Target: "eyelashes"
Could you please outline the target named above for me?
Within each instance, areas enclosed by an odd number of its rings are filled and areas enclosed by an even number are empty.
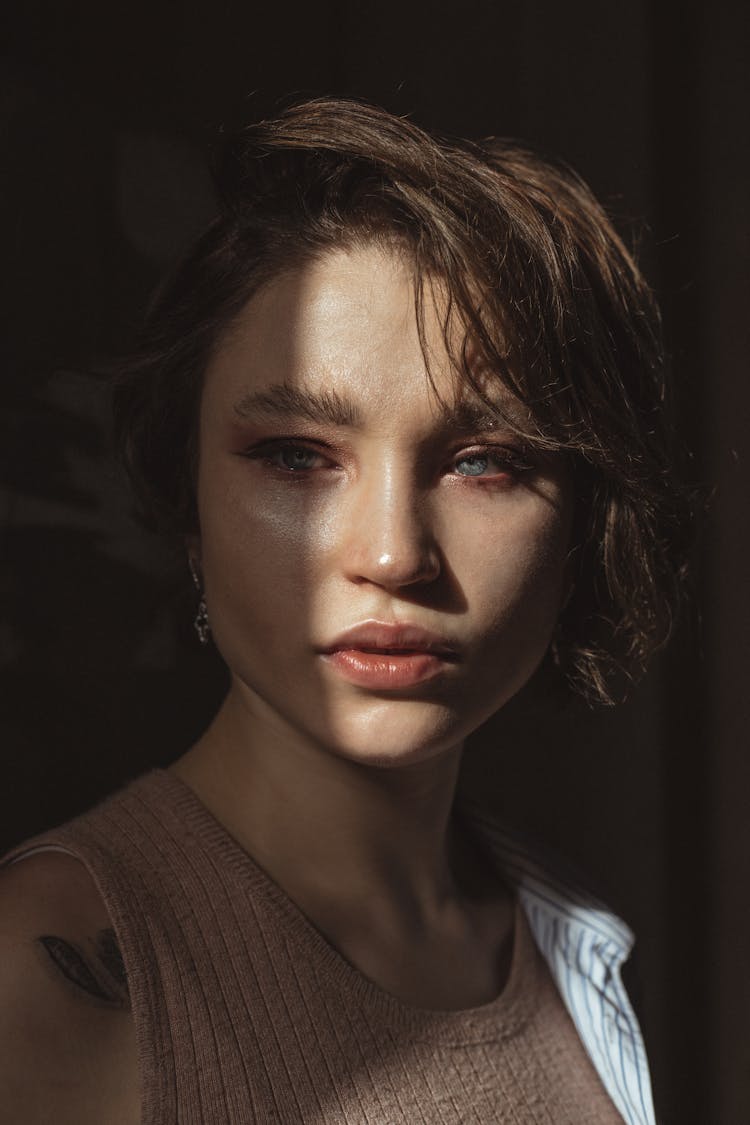
[[[493,481],[517,477],[532,472],[535,467],[523,450],[510,446],[495,444],[478,445],[463,449],[449,460],[448,464],[454,475],[466,480]],[[282,438],[254,445],[243,451],[241,455],[250,460],[260,461],[283,476],[304,478],[329,468],[334,470],[338,468],[333,457],[304,440],[292,438]],[[460,466],[469,466],[468,471],[462,471]]]

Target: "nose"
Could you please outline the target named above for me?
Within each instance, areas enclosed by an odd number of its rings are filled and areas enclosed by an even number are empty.
[[[381,473],[363,481],[348,511],[343,546],[344,568],[351,581],[368,582],[391,589],[434,581],[441,572],[440,553],[433,526],[428,497],[407,480],[398,480],[395,474]]]

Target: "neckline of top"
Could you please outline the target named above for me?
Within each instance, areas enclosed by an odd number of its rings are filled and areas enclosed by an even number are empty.
[[[186,781],[168,769],[154,769],[132,783],[143,801],[144,796],[166,828],[164,812],[170,808],[181,825],[186,825],[207,851],[217,856],[238,886],[261,896],[283,922],[286,934],[301,955],[312,965],[316,964],[333,979],[340,994],[351,996],[358,1011],[366,1011],[370,1021],[377,1019],[383,1028],[411,1034],[413,1039],[464,1045],[472,1042],[495,1041],[515,1035],[532,1015],[539,973],[539,957],[520,899],[515,900],[513,943],[510,972],[498,997],[476,1007],[456,1009],[423,1008],[410,1005],[371,980],[339,951],[268,872],[240,845]]]

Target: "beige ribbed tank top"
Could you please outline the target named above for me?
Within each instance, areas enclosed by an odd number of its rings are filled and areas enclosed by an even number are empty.
[[[242,850],[180,778],[160,769],[146,774],[85,815],[16,849],[15,855],[42,844],[65,848],[83,861],[95,879],[111,917],[127,969],[139,1053],[143,1125],[229,1125],[323,1123],[327,1125],[506,1125],[623,1125],[586,1054],[518,906],[511,974],[499,999],[466,1012],[423,1010],[405,1005],[367,979],[330,945],[275,882]]]

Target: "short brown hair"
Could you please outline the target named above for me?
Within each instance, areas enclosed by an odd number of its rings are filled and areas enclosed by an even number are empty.
[[[331,248],[378,238],[406,248],[414,260],[419,314],[425,283],[437,276],[466,330],[457,366],[478,395],[486,397],[466,358],[466,340],[479,350],[486,366],[528,406],[534,422],[524,436],[531,446],[563,452],[569,459],[577,490],[576,532],[577,580],[573,596],[561,616],[555,646],[556,659],[572,687],[590,699],[610,703],[613,672],[635,678],[669,635],[685,571],[686,500],[675,478],[658,311],[651,292],[602,208],[577,174],[510,141],[444,141],[383,110],[353,100],[321,99],[293,106],[274,118],[243,130],[227,145],[217,173],[221,213],[156,294],[137,351],[123,367],[115,386],[115,422],[119,445],[144,515],[152,524],[184,534],[196,530],[197,423],[203,374],[212,351],[228,326],[263,282]]]

